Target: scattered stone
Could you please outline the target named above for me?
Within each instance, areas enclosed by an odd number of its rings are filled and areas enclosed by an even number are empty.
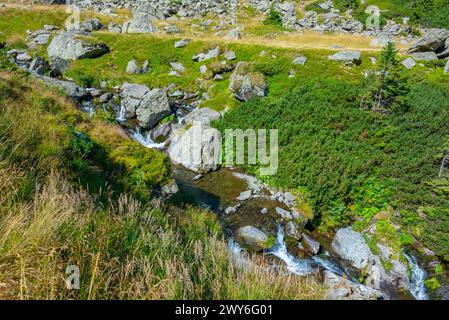
[[[416,63],[414,59],[410,58],[407,58],[401,62],[403,66],[407,69],[411,69],[416,66]]]
[[[211,121],[220,119],[221,118],[221,114],[219,112],[212,110],[208,108],[199,108],[195,109],[186,116],[185,119],[186,124],[191,125],[192,125],[196,122],[199,122],[205,125],[209,125]]]
[[[144,74],[149,72],[150,71],[150,67],[149,62],[148,60],[145,60],[140,71],[141,74]]]
[[[314,255],[318,254],[318,253],[320,249],[320,243],[311,236],[306,233],[303,233],[302,235],[303,243],[304,247],[312,254]]]
[[[136,60],[134,59],[133,59],[129,61],[126,68],[126,72],[130,74],[138,74],[142,71],[141,70],[138,65]]]
[[[347,50],[349,51],[341,51],[331,56],[329,56],[329,59],[333,61],[342,62],[346,64],[351,64],[360,65],[361,63],[361,52],[359,51]]]
[[[444,69],[444,73],[447,74],[449,74],[449,58]]]
[[[54,58],[51,60],[50,67],[49,76],[52,77],[58,77],[62,76],[65,71],[69,69],[70,65],[70,63],[66,60],[58,58]]]
[[[110,51],[107,45],[103,43],[96,42],[92,39],[88,41],[84,39],[79,38],[80,35],[75,33],[69,32],[61,32],[54,38],[48,47],[47,50],[50,59],[58,58],[66,60],[77,60],[87,58],[95,58],[100,56]]]
[[[171,195],[176,194],[179,190],[179,188],[176,182],[174,181],[172,181],[172,182],[168,184],[163,186],[161,189],[162,192],[167,195]]]
[[[168,35],[169,34],[181,33],[181,30],[176,25],[172,24],[171,24],[167,26],[164,29]]]
[[[290,220],[292,219],[292,216],[290,212],[284,209],[277,207],[276,206],[275,210],[278,215],[280,215],[283,219]]]
[[[233,51],[229,51],[224,54],[225,59],[229,61],[234,60],[237,58],[235,52]]]
[[[292,62],[293,64],[298,65],[305,65],[305,64],[307,60],[307,58],[303,56],[299,56],[295,58]]]
[[[199,69],[199,70],[201,74],[205,74],[206,73],[208,69],[206,65],[201,65]]]
[[[237,229],[236,234],[237,239],[241,240],[245,245],[257,251],[263,250],[268,248],[267,244],[268,236],[262,231],[252,226],[245,226]]]
[[[182,48],[188,45],[191,41],[192,40],[188,39],[185,38],[175,42],[174,45],[175,48]]]
[[[438,56],[434,53],[436,52],[415,52],[417,53],[413,53],[409,54],[416,60],[421,61],[427,61],[438,60]]]
[[[297,240],[299,240],[301,239],[301,235],[298,229],[299,229],[299,227],[294,221],[290,221],[286,224],[285,229],[285,233],[289,236]]]
[[[102,24],[98,19],[94,18],[93,18],[85,21],[80,24],[80,28],[81,30],[89,32],[101,30],[104,26]]]
[[[178,73],[183,73],[186,69],[182,63],[176,62],[170,62],[170,65],[173,71],[176,71]]]
[[[41,75],[35,75],[36,78],[41,80],[45,83],[50,86],[59,88],[60,89],[65,92],[66,95],[72,98],[76,99],[81,100],[85,98],[89,95],[87,91],[83,88],[76,84],[76,82],[59,80],[45,76]]]
[[[20,64],[24,63],[28,63],[32,61],[33,60],[31,56],[26,52],[22,53],[20,53],[15,57],[16,61]]]
[[[106,103],[110,101],[115,96],[111,93],[105,93],[101,95],[100,95],[98,99],[99,103]]]
[[[133,14],[132,19],[128,22],[124,23],[122,28],[122,32],[129,33],[152,33],[157,31],[153,25],[151,20],[154,18],[154,13],[156,9],[150,5],[144,2]]]
[[[167,122],[158,124],[151,132],[151,139],[156,142],[160,142],[164,141],[168,139],[172,131],[172,126],[170,121]]]
[[[265,215],[266,214],[268,214],[269,210],[267,208],[263,208],[261,211],[261,213]]]
[[[201,174],[196,175],[193,179],[195,181],[199,180],[204,176]]]
[[[266,83],[263,75],[259,72],[252,72],[252,65],[247,62],[239,62],[236,67],[230,78],[230,82],[229,89],[235,96],[238,100],[246,101],[254,97],[262,97],[267,95],[268,87]]]
[[[200,53],[192,57],[193,60],[196,61],[200,62],[216,58],[218,57],[220,53],[220,49],[219,46],[216,47],[210,50],[206,53]]]
[[[238,28],[230,30],[227,36],[227,38],[233,40],[237,40],[241,39],[241,35],[240,30],[241,29]]]
[[[229,215],[230,214],[234,213],[238,210],[237,209],[236,207],[229,206],[231,207],[227,207],[225,210],[225,214]]]
[[[237,198],[238,201],[245,201],[251,198],[252,194],[252,191],[250,190],[246,190],[248,191],[241,192],[239,196]]]

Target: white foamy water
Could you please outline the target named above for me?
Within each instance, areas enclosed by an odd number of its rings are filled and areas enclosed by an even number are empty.
[[[410,292],[416,300],[429,300],[429,296],[428,296],[424,281],[425,281],[426,275],[425,271],[419,266],[415,257],[411,255],[407,255],[406,253],[403,253],[404,257],[407,259],[411,273],[411,285]]]
[[[151,131],[147,132],[145,135],[141,133],[141,131],[139,127],[135,129],[130,131],[132,138],[139,143],[148,148],[153,148],[160,149],[164,147],[165,143],[155,143],[151,138]]]
[[[284,240],[284,233],[283,228],[279,225],[277,235],[277,239],[275,245],[270,249],[269,253],[275,256],[281,260],[285,263],[288,271],[294,274],[299,275],[307,275],[316,271],[316,268],[314,268],[310,260],[302,259],[295,257],[288,252],[286,244]]]
[[[118,116],[116,118],[117,121],[124,121],[126,120],[125,113],[125,109],[123,105],[124,104],[121,104]]]

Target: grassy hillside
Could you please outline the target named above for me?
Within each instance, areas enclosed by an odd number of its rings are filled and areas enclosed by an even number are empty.
[[[228,255],[216,216],[208,212],[191,209],[184,211],[171,207],[165,207],[158,201],[150,197],[150,187],[164,182],[169,176],[169,169],[163,155],[156,151],[146,149],[126,138],[117,126],[100,120],[89,120],[58,92],[47,88],[9,66],[2,52],[0,79],[0,235],[0,299],[60,299],[64,298],[85,299],[316,299],[322,296],[323,289],[315,279],[276,274],[251,268],[243,270],[233,264]],[[81,275],[80,291],[65,289],[66,268],[70,265],[78,265]],[[145,179],[146,169],[150,174],[151,179]]]

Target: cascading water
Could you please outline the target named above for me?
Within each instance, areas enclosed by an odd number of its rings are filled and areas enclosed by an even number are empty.
[[[120,122],[126,120],[125,113],[125,109],[123,105],[124,104],[121,104],[119,112],[117,117],[116,120]]]
[[[425,271],[421,268],[417,262],[416,258],[414,256],[403,253],[404,257],[407,259],[411,273],[411,285],[410,292],[416,300],[429,300],[429,296],[428,296],[424,281],[425,281],[426,275]]]
[[[279,225],[277,235],[277,239],[275,244],[269,251],[269,253],[277,257],[285,262],[288,271],[294,274],[299,275],[307,275],[317,271],[317,268],[314,267],[312,261],[304,259],[300,259],[289,254],[287,248],[286,244],[284,240],[284,233],[283,228]]]
[[[147,132],[145,136],[142,133],[140,127],[136,127],[136,129],[134,129],[130,130],[130,133],[133,139],[144,146],[148,148],[153,148],[160,149],[164,147],[165,143],[155,143],[151,138],[151,131]]]

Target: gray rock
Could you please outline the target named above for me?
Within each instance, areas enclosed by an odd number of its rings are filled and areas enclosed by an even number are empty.
[[[327,288],[325,299],[330,300],[375,300],[383,298],[382,292],[368,287],[364,285],[355,283],[345,278],[339,276],[329,271],[324,271],[324,284]]]
[[[234,60],[237,58],[235,52],[233,51],[229,51],[230,52],[226,52],[224,55],[225,59],[229,61]]]
[[[277,207],[275,209],[276,213],[282,217],[283,219],[287,220],[291,220],[293,218],[290,212],[284,209]]]
[[[415,52],[417,53],[412,53],[410,54],[415,60],[420,61],[427,61],[438,60],[438,56],[433,52]]]
[[[228,34],[227,33],[227,38],[233,40],[237,40],[241,39],[241,35],[240,28],[238,28],[230,30]]]
[[[301,235],[298,229],[299,229],[299,227],[294,221],[290,221],[286,224],[285,229],[285,234],[297,240],[299,240],[301,239]]]
[[[395,287],[402,289],[400,290],[409,291],[410,289],[410,282],[408,270],[407,266],[402,262],[398,259],[395,259],[392,255],[392,250],[388,247],[382,244],[378,244],[379,252],[380,250],[380,255],[384,261],[388,261],[392,266],[388,273],[390,276]]]
[[[231,207],[227,207],[225,210],[225,214],[229,215],[230,214],[234,213],[238,210],[237,209],[236,207],[229,206]]]
[[[103,28],[103,26],[101,22],[97,19],[96,18],[92,18],[85,21],[80,24],[80,29],[88,32],[97,31]]]
[[[268,214],[269,210],[267,208],[263,208],[261,211],[262,214]]]
[[[329,56],[329,59],[333,61],[342,62],[346,64],[354,64],[358,65],[361,64],[361,52],[359,51],[349,50],[347,51],[341,51],[331,56]]]
[[[99,102],[102,103],[106,103],[110,101],[114,96],[112,93],[105,93],[101,95],[100,95],[98,99]]]
[[[48,85],[54,87],[56,87],[62,90],[67,95],[72,98],[81,100],[85,98],[89,95],[87,91],[83,88],[76,84],[76,82],[59,80],[45,76],[39,75],[35,75],[36,78],[41,80]]]
[[[192,125],[196,122],[201,122],[202,124],[209,125],[211,121],[220,119],[221,118],[221,114],[219,112],[212,110],[208,108],[198,108],[196,109],[195,109],[186,116],[185,119],[186,124]]]
[[[332,242],[331,246],[333,251],[342,259],[349,263],[352,267],[358,271],[361,271],[367,268],[370,263],[374,260],[374,257],[365,241],[363,237],[360,233],[354,231],[348,228],[338,230]]]
[[[170,62],[170,65],[173,71],[175,71],[179,73],[183,73],[186,69],[182,63],[176,62]]]
[[[438,58],[443,59],[449,57],[449,37],[445,42],[444,48],[438,51],[437,50],[437,54]]]
[[[320,249],[320,243],[311,236],[306,233],[303,233],[302,237],[303,241],[303,244],[308,251],[314,255],[318,254],[318,253]]]
[[[22,63],[27,63],[32,61],[33,60],[31,56],[26,52],[22,53],[19,53],[15,58],[15,59],[19,64]]]
[[[444,73],[447,74],[449,74],[449,58],[444,69]]]
[[[139,105],[136,110],[136,114],[139,126],[146,129],[151,129],[160,121],[171,113],[168,99],[165,90],[161,89],[153,89],[145,94]]]
[[[126,72],[130,74],[138,74],[142,71],[141,70],[138,65],[136,60],[134,59],[129,61],[126,68]]]
[[[50,59],[60,58],[66,60],[77,60],[87,58],[93,58],[98,57],[108,52],[109,52],[109,48],[103,43],[90,41],[86,41],[86,39],[79,38],[79,34],[71,32],[61,32],[54,38],[48,47],[47,50]]]
[[[47,61],[42,57],[38,56],[32,61],[29,67],[29,71],[37,74],[42,75],[49,71],[49,65]]]
[[[187,46],[191,41],[190,39],[186,39],[186,38],[175,42],[174,45],[175,48],[181,48]]]
[[[29,42],[29,46],[38,45],[43,45],[48,44],[50,40],[51,34],[49,31],[45,30],[39,30],[35,32],[28,36]]]
[[[305,64],[307,60],[307,58],[303,56],[299,56],[295,58],[292,62],[293,64],[298,65],[305,65]]]
[[[163,186],[161,189],[162,192],[167,195],[171,195],[176,194],[179,190],[179,188],[176,182],[174,181],[172,181],[172,182],[168,184]]]
[[[152,20],[155,16],[148,10],[150,6],[145,6],[145,5],[140,7],[134,12],[131,20],[122,26],[122,32],[129,33],[152,33],[157,31],[153,25]]]
[[[167,34],[172,34],[181,33],[181,30],[175,25],[171,24],[164,27],[164,31],[165,30]]]
[[[163,123],[161,123],[154,128],[151,132],[151,138],[152,140],[157,142],[162,141],[164,141],[168,139],[172,131],[172,125],[170,121]]]
[[[150,67],[149,62],[148,60],[145,60],[140,71],[141,74],[144,74],[149,72],[150,71]]]
[[[245,201],[251,198],[252,194],[252,191],[250,190],[246,190],[248,191],[241,192],[239,196],[237,198],[238,201]]]
[[[416,66],[416,63],[414,59],[410,58],[407,58],[401,62],[404,67],[408,69],[411,69]]]
[[[268,236],[262,231],[252,226],[246,226],[239,228],[236,232],[236,237],[241,241],[247,246],[257,251],[263,250],[268,248],[267,244]]]
[[[262,97],[267,95],[268,87],[265,80],[264,76],[259,72],[251,72],[251,64],[247,62],[239,62],[236,67],[230,78],[230,82],[229,89],[235,96],[238,100],[246,101],[254,97]]]
[[[44,25],[44,30],[49,31],[53,31],[58,29],[59,28],[53,25],[46,25],[48,24]]]
[[[69,61],[63,59],[57,58],[53,58],[50,63],[50,67],[49,76],[52,77],[58,77],[62,76],[65,71],[69,69],[70,65]]]
[[[178,130],[175,137],[172,138],[170,145],[168,149],[168,154],[172,162],[179,164],[190,170],[200,173],[205,173],[219,169],[221,161],[221,134],[217,129],[209,127],[200,123],[196,123],[186,131]]]
[[[425,36],[417,40],[415,44],[408,50],[409,53],[422,52],[435,52],[443,48],[445,42],[449,37],[449,30],[441,29],[429,29]]]
[[[219,46],[218,46],[214,48],[205,53],[199,53],[193,56],[192,58],[195,62],[196,61],[200,62],[208,60],[213,59],[219,56],[220,52],[220,50]]]
[[[199,70],[201,74],[205,74],[206,73],[208,69],[206,65],[201,65],[199,69]]]

